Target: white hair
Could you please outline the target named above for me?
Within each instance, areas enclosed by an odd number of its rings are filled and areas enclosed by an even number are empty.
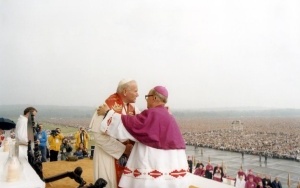
[[[126,79],[122,79],[119,83],[117,89],[117,93],[121,93],[122,92],[124,88],[128,87],[128,83],[134,81],[135,83],[135,80],[128,78]]]

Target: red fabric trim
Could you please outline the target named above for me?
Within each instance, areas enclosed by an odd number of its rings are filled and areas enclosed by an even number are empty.
[[[172,170],[168,173],[165,173],[175,178],[183,177],[187,174],[187,170],[182,169],[180,170],[174,169],[176,170]],[[127,167],[126,166],[123,173],[129,175],[127,174],[131,174],[135,177],[137,177],[143,174],[137,169],[130,169]],[[165,174],[163,174],[163,173],[155,169],[156,170],[149,171],[151,172],[146,173],[147,175],[153,177],[153,178],[157,178]]]
[[[109,108],[114,110],[116,112],[120,114],[122,113],[123,105],[124,104],[120,96],[116,93],[114,94],[113,94],[106,99],[105,102],[108,106]]]

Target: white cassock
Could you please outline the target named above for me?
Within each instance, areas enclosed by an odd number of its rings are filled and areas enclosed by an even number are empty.
[[[239,177],[236,181],[235,187],[238,188],[245,188],[245,185],[246,183],[244,179],[240,180]]]
[[[22,153],[27,154],[28,146],[28,134],[27,130],[28,118],[23,115],[20,115],[17,121],[16,127],[15,130],[15,136],[18,140],[20,145],[19,148],[19,150],[22,150],[18,153]],[[25,155],[26,160],[27,159],[27,155]],[[33,141],[32,144],[33,146]]]
[[[187,179],[190,173],[186,173],[188,167],[185,149],[174,149],[166,150],[153,148],[145,145],[137,141],[132,135],[128,133],[121,120],[121,115],[116,113],[111,109],[101,124],[101,131],[106,133],[111,136],[120,140],[121,141],[129,139],[135,141],[135,143],[128,160],[123,174],[122,175],[119,185],[119,187],[126,188],[188,188],[190,183]],[[107,127],[107,120],[112,117],[111,123]],[[179,172],[178,169],[185,169],[185,172]],[[187,174],[183,177],[182,174]]]
[[[117,184],[115,164],[115,159],[119,159],[125,151],[126,146],[119,141],[105,134],[100,131],[100,126],[102,119],[103,121],[103,116],[97,116],[97,110],[94,114],[90,124],[91,131],[95,142],[95,146],[93,158],[94,174],[94,181],[100,178],[106,179],[107,183],[106,188],[118,188]],[[121,114],[126,114],[124,107]],[[139,111],[136,107],[135,114],[139,113]]]
[[[16,138],[18,138],[20,144],[28,145],[28,137],[27,128],[28,118],[22,115],[21,114],[17,121],[15,133]]]

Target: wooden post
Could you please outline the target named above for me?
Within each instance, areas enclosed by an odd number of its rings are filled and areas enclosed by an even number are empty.
[[[288,178],[287,182],[288,188],[290,188],[291,181],[290,178],[290,173],[288,173]]]

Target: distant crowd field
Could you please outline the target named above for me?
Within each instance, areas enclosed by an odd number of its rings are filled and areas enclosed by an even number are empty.
[[[196,146],[243,153],[251,154],[255,155],[272,157],[282,159],[296,160],[300,162],[300,145],[299,147],[300,139],[300,117],[240,117],[238,120],[239,124],[236,124],[237,119],[227,118],[205,118],[185,119],[179,120],[184,138],[187,144]]]

